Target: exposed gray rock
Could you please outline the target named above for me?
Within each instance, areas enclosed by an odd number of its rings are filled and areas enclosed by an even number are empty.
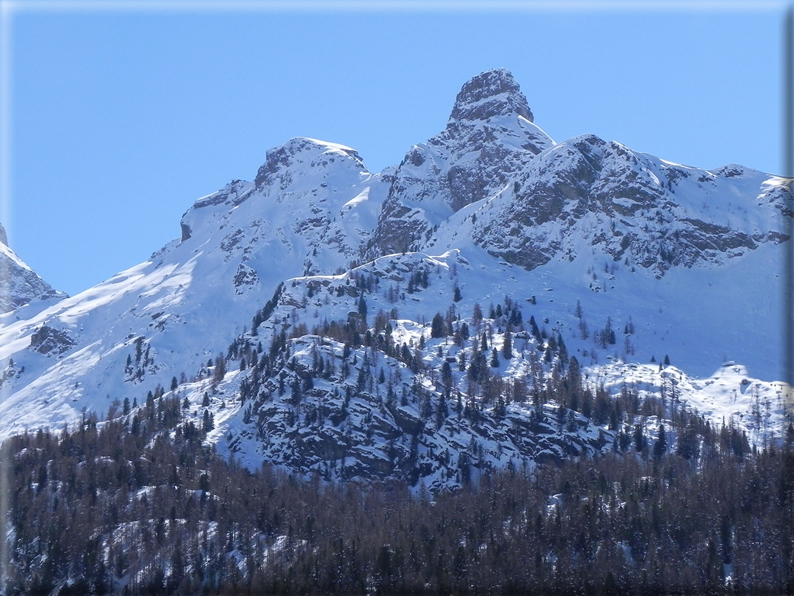
[[[694,214],[691,204],[694,184],[710,183],[707,189],[697,189],[704,197],[699,202],[720,201],[748,193],[734,186],[736,180],[748,172],[735,165],[710,172],[700,171],[696,180],[690,179],[692,171],[631,151],[618,143],[605,141],[593,135],[585,135],[565,142],[538,157],[515,177],[513,188],[494,202],[495,211],[480,215],[473,226],[473,239],[492,254],[531,270],[559,255],[573,258],[582,239],[617,261],[621,260],[648,269],[661,277],[672,266],[692,267],[699,263],[719,263],[765,242],[778,243],[788,239],[783,222],[758,222],[757,226],[775,226],[751,232],[733,229],[719,219],[710,221],[708,212]],[[759,203],[768,202],[785,215],[791,191],[786,185],[771,185],[765,190],[764,183],[757,190]],[[679,200],[676,189],[686,184],[689,199]]]
[[[238,267],[238,268],[233,281],[235,288],[235,293],[240,296],[249,290],[259,282],[258,276],[255,270],[242,263]]]
[[[497,191],[523,170],[534,156],[553,145],[552,139],[532,123],[533,117],[525,98],[511,74],[502,68],[477,75],[465,84],[458,95],[446,129],[423,144],[411,148],[396,171],[375,232],[365,257],[419,249],[429,238],[433,228],[454,212]]]
[[[65,331],[54,328],[47,325],[43,325],[31,335],[30,349],[45,355],[55,354],[60,355],[75,345],[75,340]]]
[[[517,114],[532,122],[533,116],[525,97],[511,73],[505,69],[494,69],[482,73],[469,80],[462,88],[458,94],[451,115],[451,120],[485,120],[495,116]]]
[[[56,291],[23,262],[19,258],[7,245],[7,237],[4,228],[0,225],[0,313],[9,312],[27,304],[36,299],[61,299],[67,297],[65,293]]]

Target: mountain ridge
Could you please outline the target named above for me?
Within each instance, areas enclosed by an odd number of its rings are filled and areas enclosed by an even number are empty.
[[[527,395],[540,395],[545,384],[569,374],[571,356],[584,371],[582,382],[595,394],[598,379],[610,379],[606,391],[614,400],[628,382],[644,400],[676,382],[692,407],[704,408],[715,422],[724,415],[762,440],[749,389],[768,402],[775,421],[785,416],[779,366],[769,357],[781,347],[773,317],[782,311],[782,296],[753,289],[781,286],[774,272],[781,259],[791,189],[780,179],[734,165],[709,171],[674,164],[586,134],[557,144],[536,124],[526,99],[507,70],[479,74],[463,86],[444,131],[410,149],[398,166],[371,174],[353,148],[308,138],[296,138],[268,151],[252,182],[237,180],[193,203],[180,220],[181,235],[141,263],[84,292],[36,312],[0,316],[0,353],[3,436],[41,425],[57,426],[78,419],[83,408],[103,413],[116,400],[143,403],[148,395],[171,391],[185,399],[196,420],[211,412],[217,418],[211,440],[231,453],[242,446],[251,465],[264,456],[290,467],[289,452],[263,448],[265,437],[274,444],[318,423],[316,406],[291,395],[289,383],[339,415],[323,419],[323,432],[367,437],[309,448],[299,469],[326,465],[323,449],[355,451],[362,471],[384,459],[390,436],[411,453],[411,436],[421,435],[428,453],[421,476],[441,487],[455,475],[437,456],[461,440],[453,432],[443,447],[415,428],[411,420],[434,416],[457,394],[497,429],[500,415],[528,423],[533,410],[511,397],[498,406],[496,396],[519,384]],[[380,372],[368,360],[404,381],[389,381],[411,395],[403,410],[385,405],[386,387],[367,386]],[[617,440],[617,430],[587,423],[577,414],[589,439],[570,431],[580,453],[599,435],[599,450]],[[316,354],[364,378],[364,387],[336,373],[325,379],[317,369]],[[355,391],[359,415],[340,418],[345,391]],[[508,331],[521,340],[512,357],[491,355],[507,343]],[[478,342],[486,344],[487,373],[469,371],[481,352]],[[520,455],[527,461],[549,457],[551,452],[527,450]],[[438,382],[444,363],[458,367],[442,386]],[[735,360],[743,371],[723,376],[725,360]],[[356,447],[373,440],[371,457]],[[780,436],[776,424],[769,424],[765,436]],[[494,457],[489,465],[506,466],[509,458]],[[266,436],[260,429],[263,419],[274,423]],[[464,323],[472,336],[460,339]],[[441,330],[429,321],[444,318]],[[660,363],[670,355],[672,369]]]

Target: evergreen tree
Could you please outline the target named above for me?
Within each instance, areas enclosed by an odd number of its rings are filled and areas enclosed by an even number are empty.
[[[634,440],[635,450],[638,452],[642,452],[646,445],[646,439],[644,435],[643,428],[641,424],[636,424],[634,431]]]
[[[475,302],[473,309],[472,320],[476,325],[480,323],[483,319],[483,315],[482,310],[479,303]]]
[[[432,320],[431,327],[431,338],[440,338],[445,336],[444,329],[445,325],[443,316],[439,313],[436,313]]]
[[[662,458],[666,451],[667,447],[667,443],[665,433],[665,428],[663,424],[659,428],[658,438],[654,446],[653,455],[654,453],[654,458],[658,460]]]
[[[226,360],[222,354],[216,358],[214,372],[213,376],[213,380],[216,384],[223,380],[225,376],[226,372]]]
[[[512,359],[513,355],[512,348],[512,335],[509,325],[505,332],[503,340],[502,354],[505,359]]]
[[[577,358],[574,356],[570,358],[570,363],[568,369],[568,377],[570,385],[572,390],[578,390],[581,384],[581,370],[579,362]]]
[[[448,391],[451,386],[453,378],[452,373],[451,367],[449,362],[445,361],[442,366],[441,375],[441,380]]]

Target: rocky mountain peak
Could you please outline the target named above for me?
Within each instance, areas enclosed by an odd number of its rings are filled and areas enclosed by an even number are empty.
[[[526,99],[514,77],[507,69],[500,68],[486,71],[475,76],[464,84],[457,96],[450,118],[450,122],[457,121],[485,120],[497,116],[515,114],[522,116],[533,123],[533,116]]]
[[[7,235],[5,230],[1,223],[0,225],[0,243],[1,243],[7,246],[8,244]]]
[[[431,229],[438,226],[453,213],[472,203],[499,192],[538,155],[555,144],[549,135],[532,122],[533,118],[526,99],[511,73],[504,68],[482,72],[464,84],[458,95],[446,128],[426,142],[411,148],[397,169],[372,242],[378,250],[365,252],[368,257],[411,249],[418,250],[429,237]]]
[[[362,160],[355,150],[340,144],[330,143],[309,138],[298,137],[292,139],[283,145],[266,151],[266,162],[260,167],[255,179],[255,186],[260,187],[270,184],[283,173],[301,164],[305,164],[312,168],[324,168],[332,164],[343,163],[361,171],[367,170]]]

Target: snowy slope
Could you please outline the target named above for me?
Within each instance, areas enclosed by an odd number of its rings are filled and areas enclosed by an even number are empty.
[[[301,137],[269,151],[253,182],[236,181],[196,202],[181,219],[181,236],[143,262],[82,293],[42,309],[26,307],[0,317],[0,437],[41,425],[58,426],[77,419],[83,409],[105,412],[114,400],[142,403],[159,386],[187,398],[194,416],[215,415],[213,441],[253,463],[264,457],[305,471],[329,465],[335,449],[347,453],[347,471],[334,477],[380,477],[400,460],[413,471],[421,451],[428,483],[449,483],[459,472],[437,455],[470,444],[478,423],[468,420],[446,430],[446,418],[422,431],[446,389],[438,385],[441,368],[452,358],[454,388],[473,408],[495,385],[472,387],[454,359],[477,356],[473,343],[430,337],[433,315],[445,315],[458,333],[463,323],[490,334],[491,348],[501,349],[510,323],[518,355],[488,368],[504,384],[520,381],[537,393],[567,365],[549,338],[564,342],[569,357],[576,357],[593,392],[602,384],[614,398],[628,385],[640,394],[658,396],[674,384],[680,400],[718,422],[726,417],[759,442],[779,435],[783,418],[779,318],[783,310],[780,273],[791,195],[780,179],[734,165],[709,172],[675,164],[587,135],[557,144],[538,126],[518,85],[506,70],[492,70],[475,77],[461,89],[445,131],[410,150],[399,165],[372,175],[352,148]],[[595,451],[611,443],[615,431],[578,419],[561,427],[538,422],[538,415],[554,416],[556,405],[546,402],[538,411],[518,400],[495,417],[493,399],[481,404],[490,438],[476,469]],[[357,327],[360,337],[384,335],[387,321],[395,342],[406,345],[413,361],[359,345],[343,358],[344,341],[321,330]],[[383,382],[362,388],[356,382],[366,358],[375,379],[381,367],[398,394],[405,387],[416,399],[388,408]],[[301,389],[318,356],[334,364],[334,372]],[[253,351],[270,356],[260,375],[249,369]],[[521,325],[489,311],[509,305]],[[314,399],[294,399],[290,382]],[[368,313],[365,324],[358,301],[366,294]],[[485,323],[474,321],[475,303],[485,312]],[[528,428],[546,438],[529,442]],[[531,317],[539,328],[536,337],[528,326]],[[503,455],[509,442],[516,457]],[[673,366],[658,366],[667,355]]]
[[[271,150],[254,183],[235,181],[216,193],[199,199],[182,219],[182,237],[155,253],[150,260],[21,321],[6,317],[0,330],[0,361],[4,366],[12,358],[14,374],[2,384],[3,401],[0,405],[0,418],[8,422],[7,431],[26,426],[57,425],[76,418],[83,408],[105,411],[114,399],[141,399],[159,384],[167,385],[173,376],[194,375],[201,364],[214,357],[250,322],[252,314],[265,303],[281,280],[313,270],[344,268],[370,231],[386,191],[380,175],[369,174],[355,153],[346,147],[305,139],[294,139],[282,147]]]

